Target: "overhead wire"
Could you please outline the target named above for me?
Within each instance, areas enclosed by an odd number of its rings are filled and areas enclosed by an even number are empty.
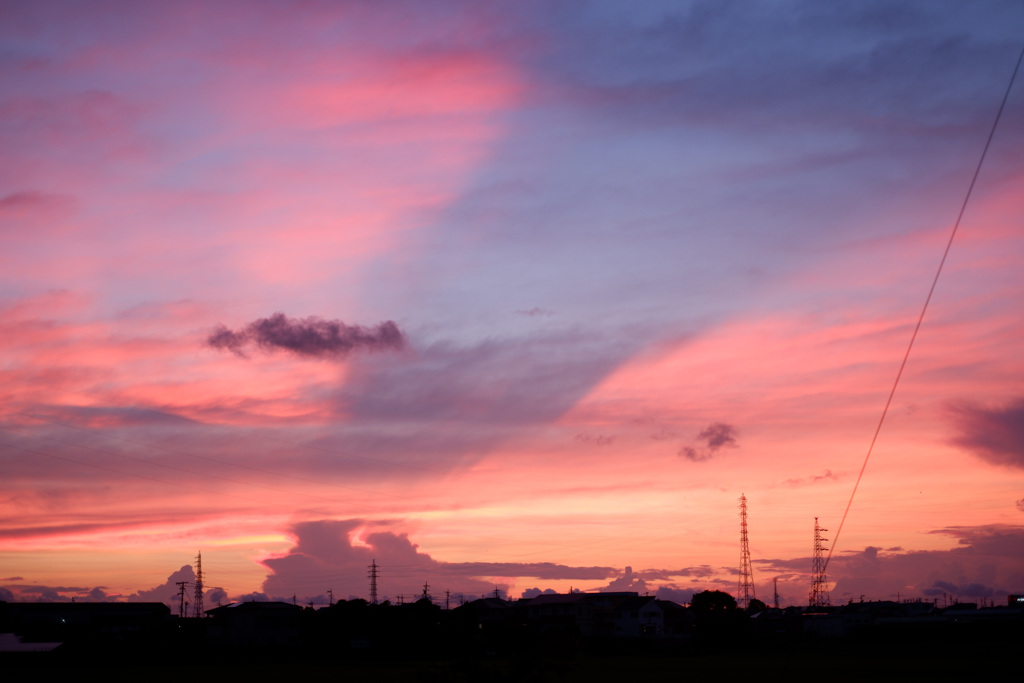
[[[838,528],[832,540],[824,565],[823,572],[827,568],[839,539],[858,489],[880,433],[929,305],[979,176],[1024,57],[1024,46],[1020,53],[975,169],[930,287],[897,373],[871,440]]]

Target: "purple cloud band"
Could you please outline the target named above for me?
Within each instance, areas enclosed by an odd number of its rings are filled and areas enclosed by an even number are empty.
[[[315,316],[300,319],[290,318],[278,312],[267,318],[261,318],[234,332],[222,324],[207,337],[206,345],[219,350],[227,350],[244,357],[246,347],[253,345],[265,351],[285,350],[300,356],[311,357],[343,357],[355,351],[372,351],[401,350],[407,346],[407,338],[395,322],[387,321],[372,327],[349,325],[339,320],[328,320]]]

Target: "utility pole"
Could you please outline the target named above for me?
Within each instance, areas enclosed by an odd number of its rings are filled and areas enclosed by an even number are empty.
[[[329,588],[327,591],[329,599],[329,606],[333,608],[334,604],[333,590]]]
[[[450,598],[450,590],[446,589],[445,594],[445,610],[447,611],[449,610]]]
[[[186,581],[180,581],[175,584],[179,586],[179,595],[180,599],[179,610],[179,618],[184,618],[185,614],[185,607],[186,603],[185,598],[186,588],[190,583]]]
[[[744,493],[739,499],[740,519],[741,556],[739,586],[739,592],[741,607],[745,609],[749,608],[751,599],[756,597],[753,581],[748,538],[747,513],[747,500]]]
[[[426,599],[429,600],[431,599],[428,591],[429,589],[429,583],[425,581],[423,588],[422,595],[422,599]]]
[[[368,575],[370,579],[370,602],[375,605],[378,604],[377,584],[378,572],[379,567],[376,563],[374,558],[368,568],[369,570]]]
[[[829,539],[823,537],[820,533],[828,530],[819,526],[818,519],[815,516],[814,537],[814,546],[812,562],[812,588],[810,598],[810,607],[826,607],[830,605],[830,599],[825,572],[826,561],[824,551],[828,549],[822,544]]]
[[[193,609],[193,614],[194,618],[202,618],[204,615],[203,594],[204,590],[201,560],[201,550],[197,554],[195,571],[196,575],[194,590]]]
[[[777,589],[778,576],[773,578],[774,590],[774,605],[775,609],[779,609],[779,597]]]

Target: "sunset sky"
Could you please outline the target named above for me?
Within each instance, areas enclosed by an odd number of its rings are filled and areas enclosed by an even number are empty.
[[[0,600],[170,599],[201,550],[208,603],[262,596],[315,602],[368,595],[367,565],[377,560],[380,598],[483,594],[497,588],[514,597],[550,590],[635,590],[685,602],[696,589],[736,590],[740,557],[738,498],[746,494],[756,596],[771,603],[774,577],[784,604],[807,604],[815,517],[831,544],[1022,47],[1022,2],[539,2],[0,2]],[[1024,583],[1024,85],[1019,78],[1011,92],[932,301],[828,569],[832,601],[909,597],[1001,602]]]

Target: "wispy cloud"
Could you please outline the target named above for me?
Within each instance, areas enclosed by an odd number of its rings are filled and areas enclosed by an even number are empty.
[[[803,478],[791,478],[784,481],[783,484],[796,486],[808,483],[811,484],[815,484],[824,481],[833,481],[838,480],[839,477],[830,470],[826,469],[822,474]]]
[[[588,445],[599,446],[607,446],[612,445],[616,439],[615,435],[592,434],[585,432],[576,435],[575,440],[580,443]]]

